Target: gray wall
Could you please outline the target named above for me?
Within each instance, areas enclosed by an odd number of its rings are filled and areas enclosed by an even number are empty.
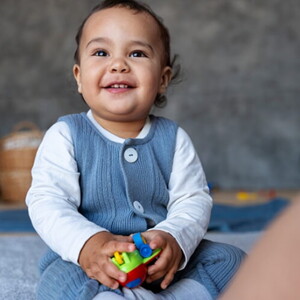
[[[222,188],[299,188],[300,174],[299,94],[300,70],[300,2],[296,0],[164,0],[146,0],[162,17],[171,31],[173,52],[180,55],[183,68],[182,83],[169,89],[169,106],[155,113],[175,119],[191,135],[207,174],[207,179]],[[73,62],[74,37],[81,20],[97,1],[46,0],[1,0],[0,5],[1,16],[0,21],[0,68],[1,72],[0,89],[0,136],[7,134],[15,123],[24,119],[36,122],[41,129],[47,129],[60,115],[87,110],[77,94],[71,71]]]

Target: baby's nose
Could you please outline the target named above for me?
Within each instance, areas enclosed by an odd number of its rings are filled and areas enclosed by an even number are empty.
[[[110,70],[112,72],[116,72],[125,73],[129,71],[129,67],[125,60],[120,58],[116,59],[114,59],[111,65]]]

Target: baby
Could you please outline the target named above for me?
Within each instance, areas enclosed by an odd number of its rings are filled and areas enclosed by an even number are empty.
[[[202,166],[190,139],[184,130],[171,120],[151,115],[150,111],[154,104],[162,105],[167,87],[175,75],[170,54],[170,40],[168,31],[160,19],[146,6],[135,1],[107,0],[95,7],[80,27],[76,37],[77,47],[73,71],[79,91],[89,108],[87,113],[64,116],[48,130],[38,151],[32,172],[33,180],[26,199],[31,219],[35,229],[50,248],[40,262],[41,277],[37,292],[38,299],[202,299],[214,299],[223,290],[238,268],[244,255],[242,251],[232,246],[203,240],[208,225],[212,204]],[[124,282],[127,275],[118,269],[110,259],[116,251],[132,252],[135,248],[131,235],[140,231],[152,249],[161,248],[162,252],[157,261],[149,267],[145,284],[135,289],[120,288],[119,282]]]

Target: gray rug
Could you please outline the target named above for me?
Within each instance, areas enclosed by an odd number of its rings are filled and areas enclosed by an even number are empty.
[[[16,235],[12,235],[8,236],[0,236],[0,300],[20,300],[35,299],[34,293],[39,275],[37,267],[38,261],[45,249],[45,246],[37,235],[20,236]]]
[[[0,236],[0,300],[35,300],[35,291],[39,277],[38,266],[38,262],[46,247],[45,245],[38,236],[33,234],[34,235],[17,236],[19,235]],[[248,252],[260,234],[254,231],[253,233],[211,233],[207,234],[206,238],[212,240],[232,244],[241,248],[245,251]]]

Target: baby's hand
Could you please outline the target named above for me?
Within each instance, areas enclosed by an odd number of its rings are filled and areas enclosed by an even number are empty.
[[[148,243],[152,249],[162,248],[163,250],[155,264],[150,266],[148,269],[148,273],[147,282],[149,283],[158,279],[164,277],[164,278],[161,284],[161,288],[164,289],[172,282],[173,278],[179,267],[182,257],[182,251],[174,237],[168,233],[158,230],[153,230],[142,233]]]
[[[110,259],[113,255],[115,251],[126,252],[131,252],[135,250],[135,246],[132,242],[132,238],[128,236],[115,235],[111,233],[107,232],[100,232],[91,237],[82,248],[78,261],[82,268],[86,273],[89,277],[97,280],[103,284],[113,289],[117,289],[119,285],[118,281],[122,282],[126,281],[127,274],[121,271],[112,263]]]

